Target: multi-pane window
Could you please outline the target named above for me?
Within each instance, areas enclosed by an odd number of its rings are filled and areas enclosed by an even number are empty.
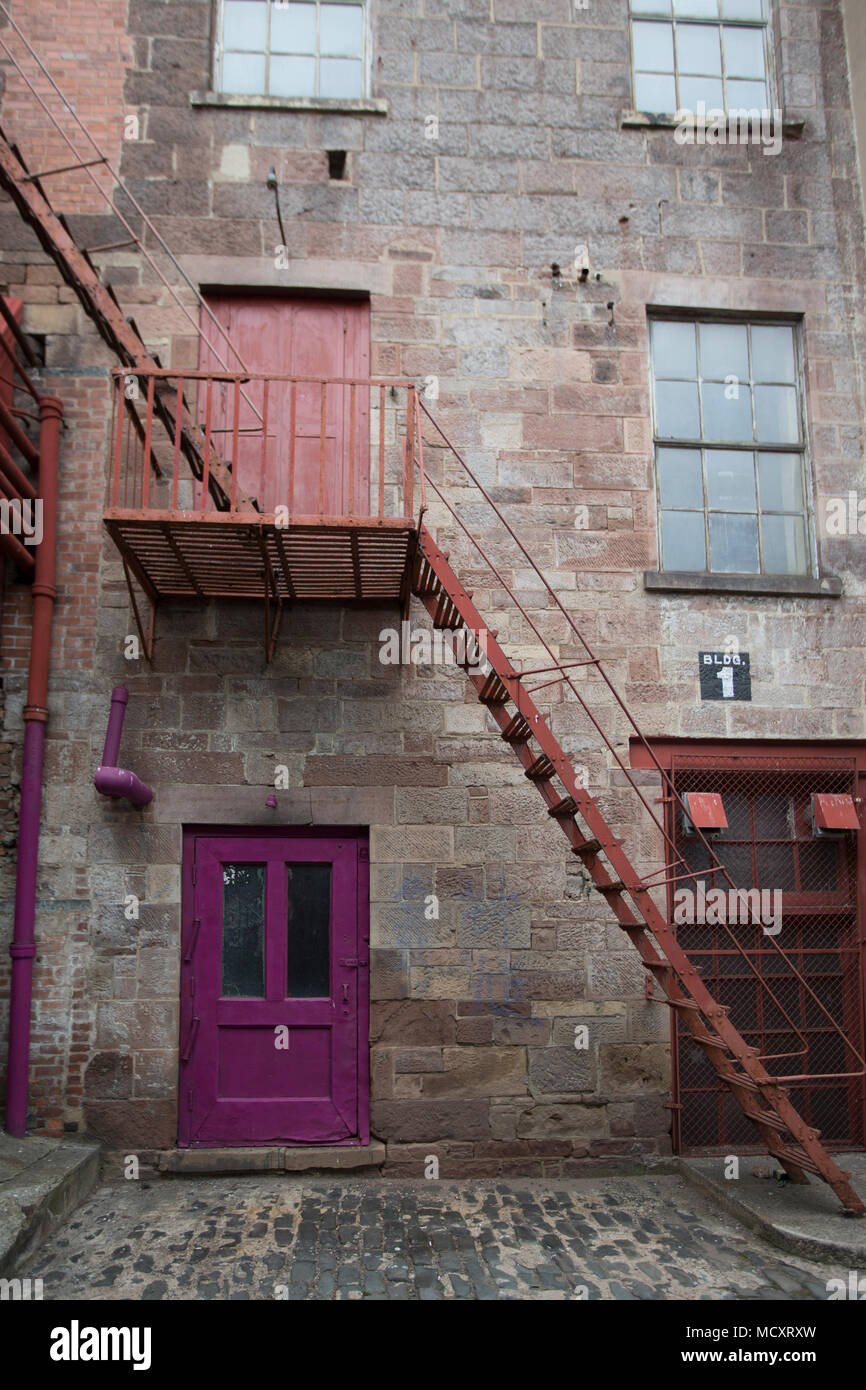
[[[334,3],[319,0],[221,0],[216,84],[221,93],[247,96],[260,95],[289,98],[362,98],[365,94],[366,38],[365,5],[359,0]]]
[[[727,574],[808,575],[812,573],[808,519],[806,457],[796,329],[792,323],[655,318],[650,324],[654,399],[654,426],[662,570]]]
[[[767,0],[631,0],[634,83],[634,106],[639,111],[671,115],[681,112],[698,113],[700,102],[706,114],[736,111],[766,111],[769,105],[767,49]]]

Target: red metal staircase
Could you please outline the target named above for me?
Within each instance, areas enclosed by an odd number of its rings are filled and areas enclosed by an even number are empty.
[[[830,1185],[848,1216],[863,1216],[866,1208],[850,1182],[851,1173],[841,1170],[819,1141],[819,1131],[807,1125],[792,1104],[783,1082],[801,1078],[771,1076],[756,1048],[749,1046],[729,1017],[729,1009],[714,998],[677,940],[676,932],[651,894],[673,880],[677,852],[669,833],[657,817],[568,673],[575,667],[593,667],[613,691],[597,659],[571,623],[588,654],[584,661],[558,662],[540,630],[429,475],[427,480],[513,602],[552,658],[552,666],[526,671],[516,670],[487,625],[443,552],[424,525],[420,524],[411,591],[423,604],[437,629],[462,631],[465,673],[557,824],[666,998],[756,1130],[762,1142],[793,1182],[806,1183],[810,1172]],[[533,689],[566,681],[665,840],[665,868],[642,879],[590,792],[580,782],[575,767],[533,699],[525,678],[559,673]],[[494,510],[558,607],[562,607],[539,569],[457,450],[425,410],[432,427]],[[668,799],[682,804],[664,770],[657,764]],[[801,975],[802,983],[836,1030],[838,1025]],[[705,840],[713,871],[731,880]],[[612,692],[634,730],[640,732],[616,692]],[[487,656],[482,673],[477,673],[479,650]],[[863,1065],[863,1060],[847,1040],[850,1053]],[[795,1022],[789,1020],[796,1036],[802,1036]]]

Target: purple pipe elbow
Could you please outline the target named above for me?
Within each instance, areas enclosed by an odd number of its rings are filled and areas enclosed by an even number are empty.
[[[102,762],[94,776],[94,784],[100,794],[116,798],[127,798],[135,808],[147,805],[153,798],[153,791],[132,772],[116,767],[126,708],[129,696],[126,686],[117,686],[112,691],[110,712]]]
[[[130,771],[115,767],[99,766],[94,776],[94,784],[100,794],[112,797],[125,797],[136,807],[147,805],[153,799],[153,790]]]

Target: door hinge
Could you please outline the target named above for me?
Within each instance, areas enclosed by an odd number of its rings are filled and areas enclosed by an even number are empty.
[[[369,962],[365,959],[361,959],[357,957],[340,958],[338,962],[341,967],[355,969],[361,967],[365,967]]]
[[[193,1109],[193,1090],[189,1088],[187,1095],[188,1110],[191,1112]]]

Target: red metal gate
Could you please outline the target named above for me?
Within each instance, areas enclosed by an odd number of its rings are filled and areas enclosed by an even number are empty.
[[[729,893],[730,883],[708,868],[708,852],[699,839],[689,835],[680,811],[673,824],[676,847],[686,864],[670,888],[670,907],[678,938],[715,998],[728,1007],[748,1045],[756,1047],[771,1075],[807,1078],[785,1083],[792,1102],[807,1123],[819,1130],[824,1147],[845,1150],[864,1148],[864,1082],[862,1066],[841,1034],[863,1055],[864,1049],[863,956],[858,936],[857,837],[820,838],[812,825],[811,798],[817,792],[857,795],[855,762],[842,758],[688,756],[675,757],[671,766],[677,792],[716,792],[722,795],[729,826],[713,841],[714,852],[738,890],[764,890],[769,930],[727,916],[724,922],[710,920],[719,914],[700,907],[714,887]],[[706,1056],[674,1017],[674,1139],[679,1153],[747,1151],[755,1148],[754,1131],[727,1088],[720,1084]],[[775,906],[781,910],[778,924],[771,920]],[[688,914],[687,903],[694,903],[700,910]]]

